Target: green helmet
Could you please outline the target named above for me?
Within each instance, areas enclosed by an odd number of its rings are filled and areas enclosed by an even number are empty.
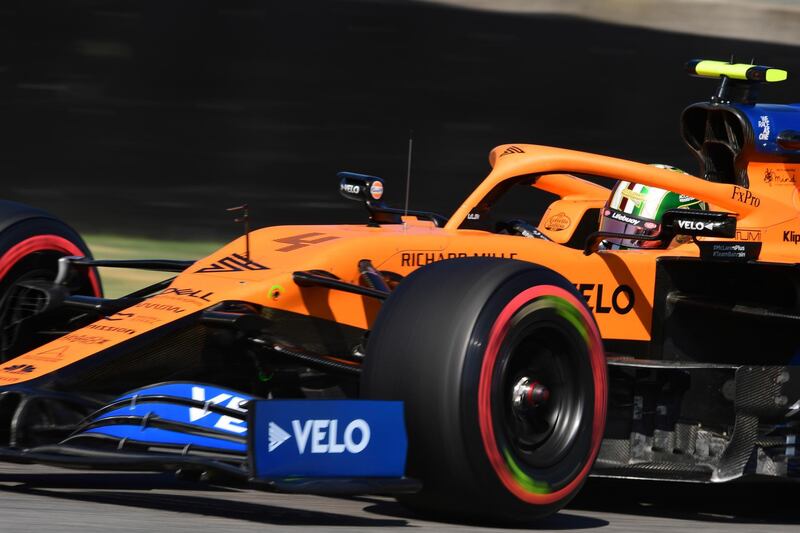
[[[663,214],[670,209],[683,209],[706,210],[708,205],[698,199],[658,188],[620,180],[615,186],[601,213],[600,222],[600,231],[629,235],[632,238],[605,238],[604,249],[635,248],[667,248],[671,243],[659,240],[649,241],[633,238],[634,235],[656,236],[660,233]],[[686,174],[682,170],[666,165],[655,164],[656,167]]]

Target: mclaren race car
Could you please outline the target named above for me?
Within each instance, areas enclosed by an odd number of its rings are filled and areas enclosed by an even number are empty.
[[[524,143],[497,147],[490,154],[491,173],[450,217],[393,208],[383,202],[384,181],[372,176],[342,172],[339,192],[367,207],[367,224],[269,227],[250,232],[199,261],[93,259],[80,237],[66,225],[41,211],[8,202],[0,205],[0,432],[2,460],[82,468],[164,470],[221,483],[248,483],[268,490],[330,494],[385,493],[418,510],[496,521],[527,521],[559,510],[578,492],[588,475],[715,482],[753,476],[788,480],[799,476],[795,442],[800,424],[800,336],[794,329],[800,321],[800,202],[800,105],[768,105],[755,102],[758,86],[786,78],[786,71],[760,66],[693,60],[690,73],[722,80],[717,95],[682,112],[682,136],[700,163],[700,178],[622,159]],[[606,245],[633,235],[600,228],[611,190],[599,184],[603,177],[662,189],[707,203],[707,210],[667,209],[654,234],[634,237],[670,245],[629,248]],[[168,279],[117,299],[103,298],[97,267],[121,267],[166,271]],[[545,195],[550,203],[542,216],[526,211],[508,219],[500,206],[533,190]]]

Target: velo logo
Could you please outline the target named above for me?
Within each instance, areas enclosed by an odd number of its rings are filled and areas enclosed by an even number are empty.
[[[300,455],[305,454],[307,449],[311,454],[335,454],[347,452],[353,454],[358,454],[365,450],[370,442],[371,432],[369,424],[364,419],[355,419],[348,423],[340,435],[339,430],[339,419],[315,419],[302,422],[298,419],[291,420],[292,430],[291,434],[274,422],[270,421],[268,427],[268,451],[272,452],[293,436]]]

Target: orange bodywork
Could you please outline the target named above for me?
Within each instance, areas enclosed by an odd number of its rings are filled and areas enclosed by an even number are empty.
[[[563,274],[586,297],[605,339],[649,341],[653,308],[656,260],[664,256],[698,256],[698,247],[690,243],[667,250],[627,250],[601,251],[587,256],[579,249],[564,246],[587,209],[602,208],[610,190],[572,175],[583,173],[658,187],[705,200],[716,209],[737,214],[737,241],[762,241],[761,261],[797,263],[798,241],[786,238],[787,232],[800,234],[800,214],[795,165],[750,164],[750,189],[708,181],[643,164],[603,156],[555,148],[531,145],[503,145],[490,152],[492,171],[442,227],[407,216],[404,224],[382,225],[279,226],[260,229],[250,234],[252,268],[234,270],[225,267],[229,257],[245,254],[244,238],[237,239],[179,274],[168,289],[124,311],[66,335],[17,358],[9,364],[32,365],[36,369],[24,375],[8,374],[0,377],[0,384],[10,384],[35,379],[222,301],[246,301],[261,306],[266,317],[274,309],[318,317],[368,330],[381,307],[377,299],[320,287],[299,287],[293,280],[293,271],[325,270],[348,282],[359,284],[358,260],[367,259],[379,270],[405,275],[429,263],[452,258],[472,256],[502,257],[538,263]],[[554,242],[460,228],[474,207],[501,182],[525,175],[539,176],[532,186],[560,196],[543,215],[539,229]]]

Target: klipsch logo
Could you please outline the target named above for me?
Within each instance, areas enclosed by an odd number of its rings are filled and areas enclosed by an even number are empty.
[[[790,242],[796,245],[800,242],[800,234],[792,230],[788,230],[783,232],[783,242]]]
[[[266,270],[269,268],[236,253],[227,256],[207,267],[202,268],[196,271],[196,273],[229,272],[253,271]]]

